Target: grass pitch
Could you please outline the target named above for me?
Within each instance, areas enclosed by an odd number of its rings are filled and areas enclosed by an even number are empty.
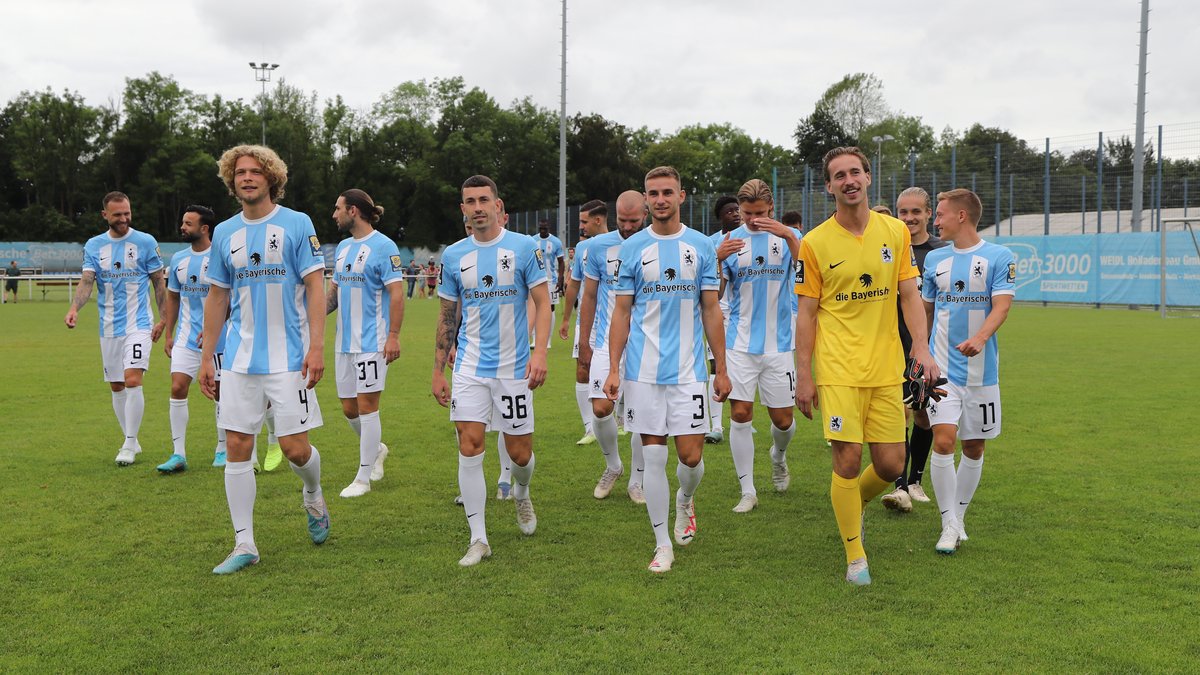
[[[299,479],[285,468],[259,476],[255,526],[262,563],[231,578],[209,573],[233,546],[221,471],[212,468],[212,404],[192,388],[188,473],[159,477],[152,467],[169,456],[168,360],[157,345],[145,386],[147,409],[137,465],[121,469],[112,462],[121,439],[100,372],[94,303],[73,332],[62,326],[65,301],[0,306],[0,499],[6,514],[0,526],[0,671],[684,671],[1192,671],[1200,661],[1196,437],[1197,323],[1161,320],[1152,312],[1016,307],[1002,333],[1005,431],[988,449],[983,480],[967,519],[971,538],[952,558],[934,554],[940,519],[932,504],[898,516],[873,503],[866,518],[873,586],[853,589],[843,581],[844,559],[828,498],[830,463],[817,424],[801,420],[790,452],[793,487],[783,495],[770,489],[765,413],[756,419],[758,510],[743,516],[729,511],[740,496],[726,443],[706,447],[706,475],[697,497],[699,534],[663,578],[645,571],[654,544],[644,509],[627,501],[623,478],[608,501],[590,497],[603,464],[596,446],[579,447],[569,343],[554,341],[549,385],[536,395],[536,472],[531,489],[540,524],[533,538],[518,534],[512,502],[487,502],[493,557],[474,569],[457,568],[468,536],[457,494],[454,438],[446,411],[434,403],[428,389],[436,302],[410,301],[399,363],[393,365],[383,407],[384,440],[392,449],[386,476],[367,497],[343,501],[336,494],[354,477],[358,442],[341,418],[330,371],[318,389],[327,425],[312,435],[320,451],[333,528],[329,542],[315,548],[305,534]],[[491,484],[498,472],[493,440],[484,466]]]

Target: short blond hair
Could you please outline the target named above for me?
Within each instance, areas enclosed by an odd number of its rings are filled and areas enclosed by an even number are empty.
[[[757,201],[765,201],[769,203],[773,203],[773,194],[771,188],[765,181],[755,178],[744,183],[738,191],[736,196],[738,203]]]
[[[873,211],[889,216],[893,216],[892,210],[886,205],[880,204],[872,207],[872,211]]]
[[[648,181],[653,178],[666,177],[672,178],[681,186],[681,178],[679,173],[674,167],[668,166],[660,166],[652,169],[646,174],[644,180]]]
[[[218,162],[218,174],[226,186],[230,194],[236,198],[237,194],[234,185],[234,172],[237,161],[242,157],[249,156],[253,158],[261,164],[269,185],[269,195],[272,202],[276,202],[283,198],[285,193],[284,188],[288,179],[287,165],[272,149],[261,145],[238,145],[224,152]]]
[[[982,204],[980,198],[973,191],[963,188],[959,188],[940,193],[936,196],[939,202],[944,201],[952,202],[959,208],[965,211],[968,219],[974,224],[978,225],[982,212]]]

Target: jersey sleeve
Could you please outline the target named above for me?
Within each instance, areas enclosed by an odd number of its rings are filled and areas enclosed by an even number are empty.
[[[582,272],[586,278],[599,281],[605,269],[606,261],[604,259],[608,251],[601,252],[599,246],[592,246],[588,249],[596,249],[591,251],[592,255],[587,256],[584,262]],[[576,259],[578,259],[579,253],[577,249]]]
[[[387,245],[384,249],[384,254],[380,258],[380,276],[385,286],[403,281],[404,277],[404,268],[397,246],[388,238]]]
[[[437,285],[437,293],[440,298],[450,301],[459,301],[461,297],[461,285],[458,270],[457,258],[449,255],[443,254],[440,267],[439,278]]]
[[[641,249],[635,246],[629,246],[628,242],[620,248],[620,258],[618,264],[616,295],[634,295],[640,283],[640,255]]]
[[[718,266],[715,249],[708,240],[702,240],[698,250],[698,256],[701,262],[700,277],[700,287],[702,291],[709,290],[719,290],[720,286],[718,276]]]
[[[584,269],[588,255],[587,254],[591,247],[589,246],[577,246],[574,258],[571,263],[570,278],[575,281],[582,281],[584,274]]]
[[[819,264],[816,254],[807,240],[801,240],[800,256],[796,263],[795,280],[795,295],[810,297],[820,299],[823,285]]]
[[[157,242],[152,236],[146,235],[144,240],[140,246],[141,262],[147,272],[151,274],[162,269],[164,265]]]
[[[294,267],[299,277],[303,278],[314,271],[325,268],[324,258],[321,254],[320,243],[311,220],[306,214],[297,213],[296,240],[291,247],[294,255]]]
[[[546,261],[540,248],[530,240],[530,245],[521,253],[523,261],[520,267],[528,289],[549,281]]]
[[[82,269],[83,272],[91,271],[95,273],[99,273],[100,266],[96,256],[96,249],[89,245],[85,245]]]
[[[167,289],[176,293],[180,293],[181,289],[178,278],[177,267],[180,261],[178,255],[172,258],[170,268],[169,266],[167,277]]]
[[[920,277],[920,272],[916,262],[916,256],[911,244],[911,236],[906,226],[901,228],[901,239],[902,243],[897,252],[901,257],[897,266],[898,270],[897,282]],[[906,251],[907,255],[902,254]]]
[[[1002,247],[992,267],[991,292],[992,296],[1003,295],[1015,295],[1016,269],[1015,260],[1010,250],[1006,247]]]
[[[922,298],[925,302],[932,303],[935,301],[937,291],[936,278],[936,264],[938,260],[938,256],[934,255],[933,260],[934,264],[930,265],[930,259],[928,254],[925,261],[925,268],[922,275],[921,292]],[[929,255],[933,255],[932,251]]]
[[[231,286],[231,271],[227,252],[228,244],[228,238],[222,237],[219,229],[218,234],[213,241],[209,263],[205,277],[210,284],[226,289]]]

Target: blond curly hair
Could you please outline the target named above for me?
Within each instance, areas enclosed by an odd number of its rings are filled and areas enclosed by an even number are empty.
[[[269,185],[269,195],[272,202],[277,202],[284,197],[285,192],[284,188],[288,180],[287,165],[272,149],[259,145],[238,145],[224,152],[218,161],[218,174],[232,196],[237,197],[234,184],[234,171],[236,163],[241,157],[248,156],[252,157],[261,164]]]

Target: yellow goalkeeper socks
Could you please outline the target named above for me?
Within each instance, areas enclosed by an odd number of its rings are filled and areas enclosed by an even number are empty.
[[[831,501],[846,554],[847,563],[866,556],[861,539],[862,513],[862,503],[860,497],[860,478],[843,478],[833,472],[831,486]]]
[[[872,463],[864,469],[858,479],[858,487],[862,504],[864,506],[869,503],[886,489],[892,485],[892,482],[882,480],[875,471]]]

